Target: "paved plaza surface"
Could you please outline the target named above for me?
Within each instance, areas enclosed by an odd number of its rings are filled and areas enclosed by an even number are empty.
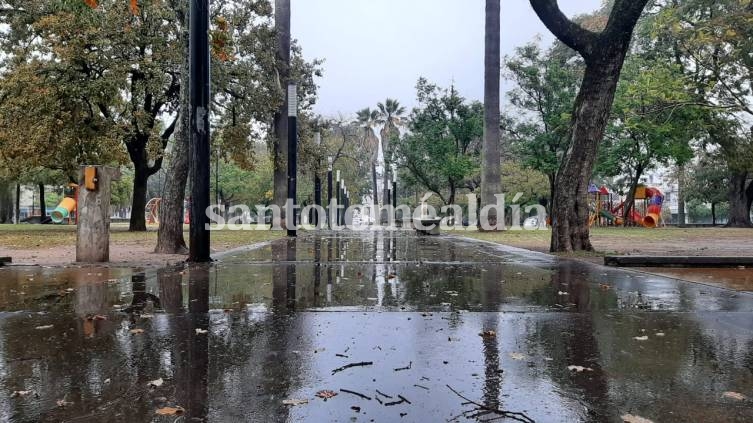
[[[197,421],[230,422],[434,422],[457,421],[618,422],[633,415],[657,422],[753,422],[753,299],[753,294],[590,264],[451,236],[420,237],[406,231],[302,233],[297,240],[284,239],[221,256],[215,265],[153,269],[70,267],[0,267],[0,422],[148,422]]]

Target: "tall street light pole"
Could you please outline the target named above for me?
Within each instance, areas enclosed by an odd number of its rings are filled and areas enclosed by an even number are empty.
[[[328,159],[327,186],[328,184],[328,207],[331,205],[334,197],[333,184],[333,158],[330,156]],[[332,229],[332,223],[330,214],[328,211],[327,216],[327,224],[329,229]]]
[[[297,224],[296,208],[297,200],[297,110],[298,104],[296,83],[289,83],[287,93],[288,101],[288,164],[287,168],[288,178],[288,202],[290,208],[286,213],[290,213],[289,222],[293,225],[288,227],[287,232],[288,237],[297,237],[297,232],[295,228]]]
[[[339,206],[340,206],[342,200],[341,191],[341,187],[340,172],[338,169],[336,172],[336,225],[340,226],[340,210]]]
[[[210,232],[207,227],[209,219],[206,212],[210,205],[210,134],[209,117],[210,83],[209,20],[209,0],[191,0],[190,9],[189,58],[190,141],[191,167],[191,213],[189,251],[188,261],[196,263],[210,262]]]
[[[396,166],[393,166],[392,173],[392,203],[394,211],[394,215],[395,223],[397,220],[397,171]]]
[[[322,191],[321,193],[322,186],[322,182],[319,174],[321,162],[320,158],[317,158],[317,164],[315,172],[314,189],[314,197],[315,209],[313,215],[315,228],[319,229],[320,225],[320,217],[318,211],[322,205]],[[315,144],[319,150],[321,144],[321,133],[317,132],[314,136]]]

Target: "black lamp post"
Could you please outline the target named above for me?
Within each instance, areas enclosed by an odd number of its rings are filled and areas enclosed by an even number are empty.
[[[287,166],[288,188],[288,202],[291,206],[290,210],[287,210],[288,221],[292,224],[287,229],[287,237],[297,237],[297,232],[295,228],[297,224],[296,206],[297,202],[297,102],[297,88],[296,84],[292,83],[288,85],[287,97],[288,95],[288,162]]]
[[[209,114],[210,90],[209,18],[209,0],[191,0],[190,7],[189,59],[190,142],[191,170],[191,191],[189,253],[188,261],[198,263],[211,261],[210,252],[210,232],[205,226],[210,223],[206,212],[210,205],[210,137]]]
[[[330,156],[328,159],[327,186],[328,184],[328,211],[331,204],[334,198],[333,183],[333,158]],[[332,229],[332,225],[331,216],[329,212],[327,214],[328,229]]]
[[[393,166],[392,175],[392,204],[394,209],[394,213],[395,223],[397,220],[397,170],[395,166]]]
[[[341,186],[342,183],[340,179],[340,172],[338,169],[336,172],[336,225],[340,225],[340,206],[342,199],[342,190]]]
[[[314,197],[315,209],[313,215],[313,222],[312,222],[317,229],[319,228],[320,224],[319,210],[322,205],[322,200],[321,185],[322,183],[319,172],[319,168],[321,163],[321,159],[317,159],[317,165],[315,170],[314,189]],[[318,149],[321,145],[321,135],[318,131],[314,136],[315,145],[316,145]]]

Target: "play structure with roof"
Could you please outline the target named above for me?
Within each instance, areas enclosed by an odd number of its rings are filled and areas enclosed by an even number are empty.
[[[627,202],[619,195],[611,192],[606,186],[599,187],[593,183],[589,188],[589,201],[591,212],[589,225],[602,227],[611,226],[624,226],[624,210]],[[656,228],[663,223],[662,214],[662,209],[665,197],[661,190],[657,188],[640,185],[636,188],[635,205],[628,216],[629,222],[637,226],[648,228]]]

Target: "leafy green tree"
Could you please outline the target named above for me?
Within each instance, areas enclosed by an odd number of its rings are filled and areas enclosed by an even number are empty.
[[[622,67],[630,46],[634,29],[648,0],[614,0],[601,31],[592,31],[567,18],[558,7],[557,0],[530,0],[532,7],[542,21],[553,34],[566,45],[579,53],[586,63],[584,75],[572,113],[571,145],[564,155],[556,180],[552,212],[553,230],[551,248],[552,252],[568,252],[582,250],[593,250],[589,233],[589,206],[586,199],[599,145],[603,139]]]
[[[549,199],[553,198],[553,192],[556,175],[560,165],[560,159],[566,151],[570,143],[569,133],[572,119],[571,113],[582,72],[582,63],[573,59],[574,53],[557,45],[544,53],[535,42],[516,49],[515,55],[506,59],[504,76],[516,85],[508,94],[516,117],[503,124],[504,131],[512,141],[514,152],[521,159],[524,166],[542,173],[547,177],[550,191]]]
[[[406,170],[409,180],[438,195],[445,204],[455,204],[458,190],[465,188],[470,184],[470,179],[477,177],[480,167],[480,153],[483,134],[483,105],[478,102],[469,103],[452,87],[448,89],[442,89],[421,77],[416,87],[419,106],[413,110],[408,120],[409,132],[397,141],[395,152],[397,163]]]
[[[81,163],[125,163],[129,158],[134,170],[131,230],[144,230],[147,179],[162,168],[165,149],[179,123],[180,93],[185,56],[182,41],[185,27],[176,14],[174,1],[142,1],[136,11],[121,0],[102,0],[94,10],[80,1],[52,0],[35,2],[5,0],[6,9],[20,12],[1,14],[0,22],[9,28],[0,35],[0,42],[8,55],[2,60],[6,70],[1,87],[8,101],[0,105],[0,121],[8,128],[19,128],[0,133],[0,144],[13,146],[3,158],[24,159],[30,156],[32,163],[16,160],[15,166],[58,166],[62,163],[75,167]],[[213,121],[222,134],[223,148],[241,163],[251,161],[246,155],[251,139],[262,136],[253,130],[269,123],[282,98],[282,90],[275,77],[276,63],[271,6],[268,1],[240,0],[213,2],[212,20],[213,94]],[[313,76],[315,65],[298,58],[293,61],[301,85],[300,96],[305,107],[314,92]],[[29,139],[25,146],[16,146],[18,139]],[[32,125],[17,125],[31,116]],[[42,152],[34,156],[23,152]]]
[[[601,147],[597,169],[606,176],[626,175],[628,180],[628,195],[624,210],[624,220],[628,225],[635,202],[635,193],[642,176],[660,165],[668,166],[672,164],[685,165],[694,155],[689,142],[701,133],[702,127],[697,124],[700,113],[694,107],[686,105],[691,99],[684,90],[685,79],[676,67],[647,62],[636,54],[627,61],[618,88],[611,119],[606,138]]]
[[[698,159],[689,169],[689,173],[686,178],[686,197],[688,201],[711,205],[711,211],[712,223],[715,225],[717,221],[717,206],[728,201],[727,194],[729,184],[725,164],[725,159],[721,154],[704,152]]]
[[[655,6],[657,11],[646,23],[644,32],[655,60],[670,61],[680,67],[691,82],[685,89],[694,95],[694,101],[708,109],[710,115],[706,120],[710,143],[716,144],[725,158],[729,176],[728,198],[730,205],[729,227],[751,227],[750,213],[753,196],[753,138],[746,122],[753,116],[753,107],[751,102],[753,87],[750,76],[753,72],[753,61],[749,60],[753,52],[753,10],[748,0],[659,0]]]

